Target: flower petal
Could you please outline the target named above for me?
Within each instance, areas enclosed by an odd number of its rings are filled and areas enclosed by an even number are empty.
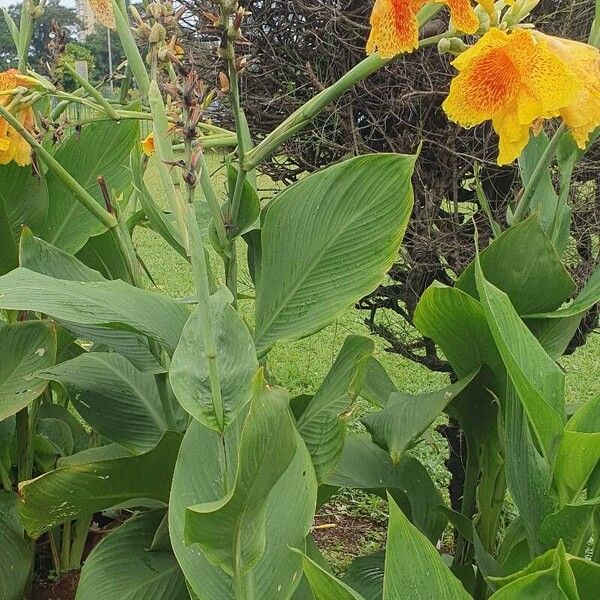
[[[116,29],[116,23],[111,0],[89,0],[89,2],[95,17],[101,24],[110,29]]]

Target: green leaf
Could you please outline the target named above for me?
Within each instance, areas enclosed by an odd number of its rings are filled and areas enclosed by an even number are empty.
[[[561,540],[568,552],[577,555],[581,553],[590,536],[590,525],[595,512],[597,513],[600,502],[600,497],[564,505],[560,509],[546,517],[541,525],[540,536],[544,549],[554,548]]]
[[[386,405],[391,394],[399,391],[395,384],[389,376],[379,361],[372,356],[367,362],[363,384],[361,390],[361,396],[377,406],[382,407]]]
[[[56,278],[72,281],[101,281],[105,278],[97,271],[89,267],[70,254],[33,235],[32,231],[28,228],[24,228],[21,234],[19,249],[19,264],[31,271]]]
[[[579,558],[570,556],[568,560],[575,579],[580,600],[597,600],[598,592],[600,588],[600,564]]]
[[[150,498],[168,502],[174,466],[182,435],[168,431],[154,449],[144,454],[135,456],[121,456],[89,463],[73,462],[32,480],[22,483],[20,487],[18,506],[21,519],[30,537],[36,538],[58,524],[114,506],[122,502],[138,498]]]
[[[557,311],[527,315],[525,317],[528,326],[545,349],[554,359],[558,359],[563,353],[576,331],[585,313],[600,301],[600,266],[595,271],[574,301]]]
[[[214,411],[211,389],[209,366],[202,333],[206,317],[213,319],[215,330],[217,356],[216,360],[220,378],[221,397],[224,409],[224,427],[229,426],[250,399],[252,379],[258,368],[254,343],[246,325],[238,313],[230,304],[231,297],[223,292],[211,295],[210,302],[211,317],[203,314],[197,308],[190,316],[184,328],[170,367],[170,379],[173,390],[178,400],[185,410],[204,425],[220,431],[219,422]]]
[[[566,419],[564,404],[564,375],[528,329],[516,312],[507,295],[486,280],[478,263],[476,269],[477,287],[486,319],[508,373],[510,379],[527,414],[528,418],[544,456],[550,465],[554,461]]]
[[[383,594],[383,590],[385,555],[385,551],[378,551],[365,556],[360,556],[352,561],[341,580],[362,595],[365,600],[381,600]]]
[[[36,371],[54,364],[56,353],[56,327],[48,321],[27,321],[12,324],[8,324],[0,329],[0,420],[7,418],[27,406],[34,400],[41,395],[47,386],[47,382],[35,376]]]
[[[185,526],[185,538],[188,543],[198,544],[209,560],[236,578],[241,577],[259,561],[265,551],[266,543],[265,525],[267,500],[273,488],[290,464],[296,452],[296,435],[289,409],[289,397],[282,389],[268,387],[261,372],[253,382],[252,401],[240,438],[238,466],[232,489],[221,499],[210,503],[198,504],[188,508]]]
[[[396,600],[402,598],[410,598],[414,600],[455,600],[453,599],[470,600],[471,596],[465,591],[460,582],[451,572],[445,564],[434,546],[417,528],[412,525],[391,497],[389,497],[389,523],[385,563],[384,589],[383,600]]]
[[[45,379],[59,382],[66,390],[73,405],[82,418],[99,434],[137,454],[152,450],[167,430],[167,423],[154,377],[137,371],[124,357],[114,353],[90,352],[50,368],[39,371],[38,376]]]
[[[579,408],[567,423],[559,449],[555,467],[555,475],[554,480],[561,503],[567,503],[577,500],[600,461],[600,395]]]
[[[247,233],[251,230],[257,228],[261,210],[260,201],[258,196],[247,176],[243,183],[236,229],[235,235],[239,236]],[[222,208],[224,215],[230,219],[231,203],[236,183],[238,172],[237,168],[229,161],[227,161],[227,176],[229,197],[227,201]]]
[[[371,357],[374,350],[374,343],[372,339],[355,335],[347,337],[334,363],[322,384],[298,420],[297,429],[302,436],[312,457],[318,481],[323,481],[334,470],[343,448],[346,426],[350,408],[359,394],[367,360]]]
[[[360,298],[375,289],[395,260],[413,205],[411,180],[416,157],[390,154],[359,156],[304,178],[278,195],[268,207],[262,229],[262,256],[261,275],[257,282],[256,323],[256,344],[259,355],[265,353],[277,340],[301,338],[321,329]]]
[[[224,571],[210,563],[204,553],[198,550],[198,546],[189,546],[184,543],[184,518],[188,506],[200,503],[218,502],[224,495],[224,482],[220,467],[219,448],[223,441],[218,433],[193,420],[184,438],[175,471],[169,509],[169,523],[171,538],[176,556],[195,596],[200,600],[211,600],[234,597],[231,579]],[[260,561],[249,574],[255,584],[255,598],[289,598],[300,581],[301,560],[290,548],[302,548],[313,521],[316,499],[316,482],[310,458],[300,436],[296,434],[297,448],[295,457],[266,500],[266,549]],[[239,432],[243,422],[240,417],[225,432],[225,453],[228,473],[236,473],[236,466]]]
[[[116,241],[114,237],[109,231],[100,235],[89,238],[85,245],[78,251],[77,257],[82,263],[99,272],[107,279],[120,279],[130,283],[130,277],[128,268],[119,249]]]
[[[482,270],[487,281],[507,294],[514,308],[519,315],[556,310],[575,290],[575,284],[561,262],[550,240],[545,234],[540,224],[538,215],[534,215],[526,220],[508,229],[493,241],[491,245],[481,252],[479,258]],[[456,287],[478,298],[475,276],[475,260],[465,270],[456,282]]]
[[[131,173],[129,167],[129,154],[134,144],[139,143],[139,130],[137,121],[133,119],[119,122],[109,121],[98,121],[85,126],[81,132],[74,132],[56,150],[54,157],[82,187],[88,191],[101,206],[105,205],[97,180],[100,175],[105,178],[109,191],[114,192],[112,199],[114,204],[119,195],[130,193]],[[48,217],[45,228],[40,234],[46,241],[71,253],[75,253],[83,247],[89,238],[105,231],[104,226],[90,214],[84,206],[79,202],[54,173],[49,172],[47,178],[49,201]]]
[[[404,455],[396,466],[391,461],[389,455],[371,441],[368,436],[355,434],[347,437],[341,457],[334,473],[324,481],[326,485],[335,487],[365,489],[385,497],[385,489],[391,494],[414,525],[426,535],[433,543],[437,542],[448,521],[440,510],[444,505],[444,501],[425,468],[418,460],[409,455]]]
[[[532,600],[580,600],[574,576],[567,559],[563,544],[559,544],[558,549],[549,552],[537,558],[524,570],[505,578],[491,578],[495,584],[501,586],[499,590],[491,596],[490,600],[519,600],[523,599]]]
[[[53,278],[71,281],[105,281],[104,277],[97,271],[90,268],[76,258],[60,249],[40,239],[33,236],[29,230],[25,229],[21,237],[20,250],[20,262],[22,266],[43,275],[47,275]],[[66,321],[61,321],[61,325],[79,339],[92,341],[101,348],[106,347],[123,355],[140,371],[155,373],[163,372],[164,368],[159,364],[149,348],[148,340],[143,336],[132,332],[107,328],[99,326],[78,324]]]
[[[364,600],[363,597],[333,575],[329,573],[306,555],[300,552],[297,552],[302,556],[302,560],[304,573],[308,581],[315,600]]]
[[[5,600],[22,600],[30,569],[31,551],[23,535],[23,529],[16,511],[16,502],[17,496],[12,491],[0,490],[0,599]]]
[[[45,179],[33,173],[31,167],[20,167],[13,162],[6,165],[0,165],[0,239],[2,239],[2,250],[0,254],[0,274],[4,274],[17,266],[18,243],[21,227],[26,226],[37,231],[43,226],[48,208],[48,195]]]
[[[502,381],[505,376],[505,370],[488,326],[481,304],[464,291],[435,282],[423,294],[415,310],[413,322],[415,326],[423,335],[432,339],[436,342],[459,377],[464,377],[485,363]]]
[[[107,536],[95,547],[84,563],[77,591],[76,600],[172,600],[189,600],[184,577],[172,552],[168,549],[148,549],[152,543],[154,535],[163,517],[163,511],[154,511],[128,520]]]
[[[182,329],[189,315],[185,306],[165,296],[139,289],[120,281],[77,282],[55,279],[23,268],[19,268],[0,278],[0,308],[41,312],[58,319],[84,325],[99,325],[109,328],[132,331],[144,334],[158,341],[171,353],[176,349]]]
[[[405,394],[397,392],[390,394],[386,407],[381,410],[370,413],[361,420],[372,437],[373,441],[389,453],[393,463],[397,464],[403,454],[416,443],[421,436],[442,413],[448,404],[465,389],[478,373],[474,372],[445,388],[433,392],[416,395]]]

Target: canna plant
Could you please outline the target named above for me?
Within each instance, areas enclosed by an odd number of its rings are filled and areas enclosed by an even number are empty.
[[[180,11],[164,0],[144,4],[142,11],[115,0],[90,2],[103,25],[116,29],[128,58],[121,99],[134,81],[140,97],[130,104],[111,101],[72,71],[80,89],[67,94],[27,68],[28,40],[44,2],[27,1],[19,25],[6,16],[19,57],[19,69],[0,76],[0,310],[0,507],[0,590],[2,599],[19,599],[30,594],[36,552],[47,546],[58,574],[80,568],[91,523],[100,511],[132,515],[97,544],[83,563],[76,599],[249,599],[558,598],[590,600],[600,594],[600,396],[575,408],[565,404],[564,377],[557,363],[586,312],[600,300],[600,270],[578,292],[562,263],[569,242],[571,170],[593,141],[600,119],[599,3],[589,45],[547,37],[524,22],[537,2],[447,1],[452,20],[448,32],[418,41],[418,29],[442,7],[432,2],[376,0],[367,58],[256,144],[248,128],[239,91],[246,64],[239,51],[247,11],[234,0],[217,1],[207,18],[220,38],[219,59],[224,66],[218,92],[211,91],[182,60],[177,40]],[[499,163],[520,161],[524,190],[502,226],[491,219],[482,191],[479,198],[495,236],[452,286],[432,284],[415,310],[415,326],[440,347],[455,372],[452,384],[436,392],[405,394],[377,362],[372,338],[349,335],[318,390],[294,397],[270,380],[269,352],[277,342],[311,336],[380,283],[396,257],[412,208],[411,176],[417,156],[382,154],[355,157],[324,169],[265,199],[257,193],[256,172],[263,160],[349,88],[406,51],[435,44],[454,55],[457,72],[444,107],[450,118],[468,127],[490,120],[499,136]],[[316,509],[339,488],[359,488],[389,500],[387,550],[357,559],[341,579],[330,572],[310,535]],[[450,510],[426,469],[410,452],[434,421],[445,413],[460,422],[468,448],[461,512]],[[140,225],[152,229],[189,262],[196,289],[192,298],[174,299],[146,290],[132,235]],[[208,171],[205,149],[226,147],[227,195],[222,198]],[[229,98],[236,131],[214,126],[204,116],[217,94]],[[346,426],[359,395],[374,406],[364,419],[365,434],[348,434]],[[452,556],[442,556],[435,547],[448,523],[457,531]],[[71,102],[94,111],[72,127],[62,116]],[[244,259],[256,293],[250,300],[237,290]],[[159,186],[148,187],[144,175],[150,161],[159,172]],[[549,140],[543,129],[555,116],[562,120]],[[140,143],[139,123],[149,121],[153,132]],[[478,36],[469,48],[461,33]]]

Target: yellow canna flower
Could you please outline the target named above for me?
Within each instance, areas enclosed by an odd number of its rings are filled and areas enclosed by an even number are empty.
[[[434,0],[376,0],[371,17],[371,31],[367,44],[367,54],[378,52],[382,58],[390,58],[404,52],[411,52],[418,47],[419,33],[418,12],[427,4]],[[468,34],[474,34],[479,28],[480,24],[471,0],[437,0],[449,7],[453,24],[458,30]],[[492,0],[478,0],[478,4],[487,5],[491,2],[493,8]]]
[[[149,157],[153,155],[155,151],[155,142],[154,138],[153,133],[150,133],[141,143],[142,150],[145,155]]]
[[[580,149],[585,149],[590,133],[600,125],[600,50],[587,44],[546,35],[538,32],[534,32],[535,37],[542,43],[546,43],[550,51],[560,58],[579,82],[579,88],[573,101],[564,107],[560,109],[560,115],[570,130],[576,142]]]
[[[559,116],[562,110],[574,103],[580,94],[582,86],[567,64],[550,48],[548,42],[539,38],[529,30],[519,29],[509,33],[494,28],[489,31],[472,47],[457,57],[452,63],[459,72],[452,82],[449,95],[442,106],[451,120],[465,127],[472,127],[490,119],[499,137],[499,164],[509,164],[518,157],[528,142],[531,127],[539,126],[540,120]]]
[[[14,161],[21,167],[31,163],[31,148],[26,140],[4,119],[0,118],[0,164],[7,164]],[[5,107],[9,105],[14,95],[10,92],[19,87],[29,88],[37,83],[35,79],[22,74],[14,68],[0,73],[0,104]],[[30,131],[35,130],[35,117],[32,109],[28,107],[20,111],[17,115],[18,120]]]
[[[89,3],[96,20],[109,29],[116,29],[116,23],[111,0],[89,0]]]

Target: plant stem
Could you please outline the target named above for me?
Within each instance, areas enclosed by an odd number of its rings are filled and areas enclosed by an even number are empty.
[[[26,407],[17,412],[16,417],[17,452],[17,465],[18,481],[21,482],[30,479],[32,474],[29,464],[30,431],[28,407]]]
[[[67,61],[63,61],[63,66],[84,90],[87,91],[90,96],[93,97],[104,110],[109,117],[114,120],[119,120],[118,112],[98,90],[78,73]]]
[[[92,514],[88,516],[79,518],[75,523],[73,538],[70,549],[68,569],[77,569],[80,567],[84,550],[93,516]]]
[[[210,303],[209,278],[205,251],[198,226],[194,209],[192,205],[188,205],[187,216],[187,224],[190,243],[190,255],[197,292],[198,309],[204,318],[204,325],[202,329],[203,343],[209,370],[209,375],[211,390],[211,394],[215,416],[221,434],[225,428],[225,417],[220,385],[220,377],[218,368],[214,321]]]
[[[350,88],[393,61],[395,59],[383,59],[376,55],[370,55],[350,70],[334,84],[320,92],[292,114],[268,135],[254,148],[246,153],[241,166],[245,171],[249,171],[257,167],[262,161],[296,133],[308,125],[329,104],[341,96]],[[435,45],[449,35],[445,33],[421,40],[419,48]]]
[[[551,139],[539,160],[519,202],[512,216],[512,224],[515,224],[523,220],[528,210],[539,183],[546,172],[555,156],[559,142],[568,129],[563,122]]]
[[[8,491],[12,489],[12,482],[9,476],[8,472],[0,459],[0,482],[3,488]]]
[[[69,520],[63,524],[61,547],[60,561],[61,565],[61,572],[67,572],[70,568],[70,561],[71,539],[71,521]]]
[[[198,159],[198,164],[200,180],[200,184],[210,210],[215,227],[217,235],[221,248],[225,248],[227,244],[227,236],[220,206],[215,189],[210,176],[204,152],[200,152]]]

